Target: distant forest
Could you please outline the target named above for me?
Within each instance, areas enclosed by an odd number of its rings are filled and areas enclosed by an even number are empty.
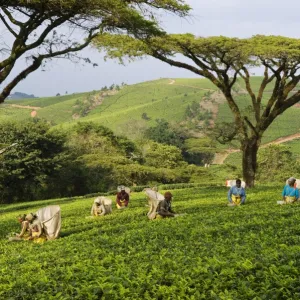
[[[10,99],[22,99],[35,98],[39,98],[37,97],[32,94],[31,95],[24,93],[20,92],[16,92],[12,94],[7,98]]]

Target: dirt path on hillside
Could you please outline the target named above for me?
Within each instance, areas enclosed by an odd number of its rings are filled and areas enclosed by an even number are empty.
[[[26,106],[14,104],[9,104],[8,106],[14,107],[17,108],[29,109],[34,110],[38,110],[42,108],[40,107],[30,106]]]
[[[170,78],[170,82],[167,84],[173,85],[185,87],[188,87],[201,90],[216,92],[216,90],[203,88],[198,87],[189,85],[177,84],[175,80],[171,79]]]
[[[291,135],[279,138],[273,141],[262,145],[260,148],[265,148],[271,145],[277,145],[291,141],[296,139],[300,139],[300,133],[296,133]],[[224,164],[224,162],[229,155],[233,153],[240,152],[240,150],[238,149],[229,149],[225,152],[221,153],[216,153],[214,160],[212,164]]]
[[[279,138],[273,141],[262,145],[261,148],[265,148],[266,147],[274,144],[276,145],[290,141],[297,139],[300,139],[300,133],[296,133],[296,134],[291,135]]]
[[[213,119],[210,124],[213,126],[218,114],[219,109],[219,105],[226,101],[225,97],[218,91],[210,89],[205,89],[193,86],[188,85],[176,84],[176,81],[174,79],[170,79],[169,85],[176,85],[185,87],[189,87],[202,90],[212,91],[211,99],[202,101],[201,105],[204,109],[209,110],[213,113]],[[264,148],[274,144],[276,145],[280,144],[297,139],[300,139],[300,133],[296,133],[291,135],[279,138],[271,142],[262,145],[260,148]],[[224,162],[229,155],[233,153],[240,152],[240,149],[228,149],[226,152],[216,153],[213,164],[224,164]],[[247,94],[247,91],[239,85],[239,94]],[[296,104],[295,107],[300,108],[300,104]]]

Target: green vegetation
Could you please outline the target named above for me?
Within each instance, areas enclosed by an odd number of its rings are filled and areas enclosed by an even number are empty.
[[[122,136],[126,136],[133,140],[137,140],[141,143],[146,142],[144,137],[163,143],[179,146],[186,161],[198,165],[211,162],[215,153],[227,148],[240,148],[237,141],[224,145],[215,142],[212,135],[210,139],[202,135],[208,132],[187,121],[186,116],[187,110],[192,107],[198,107],[196,103],[202,104],[209,92],[215,88],[207,79],[177,79],[173,82],[170,78],[153,81],[129,86],[122,85],[121,91],[109,91],[105,88],[98,92],[85,93],[55,97],[19,100],[11,100],[0,106],[0,121],[15,120],[21,121],[31,119],[30,114],[32,110],[23,108],[11,107],[11,103],[24,106],[42,107],[37,110],[37,117],[47,120],[59,130],[69,130],[79,122],[87,122],[91,121],[106,126]],[[262,144],[290,134],[298,133],[300,128],[299,107],[292,107],[274,121],[262,137]],[[222,125],[226,121],[232,129],[231,121],[233,121],[228,106],[224,103],[214,103],[217,108],[216,124]],[[243,91],[243,83],[240,78],[237,82],[237,101],[242,110],[246,114],[250,104],[249,98]],[[100,100],[98,105],[87,105],[86,117],[82,117],[76,110],[84,111],[84,105],[87,99],[94,99],[95,95]],[[228,157],[225,163],[241,164],[241,154],[235,153]],[[258,89],[262,77],[254,77],[250,79],[254,90]],[[300,150],[296,141],[291,151],[297,154]],[[159,118],[161,120],[160,129],[157,125]],[[212,116],[205,116],[209,121]],[[210,96],[213,103],[215,97]],[[267,88],[266,95],[270,92]]]
[[[15,147],[7,149],[0,157],[0,185],[2,192],[0,197],[1,203],[9,203],[30,200],[43,199],[87,194],[101,191],[105,192],[121,183],[131,186],[164,183],[189,182],[192,173],[186,169],[187,163],[183,161],[181,151],[174,146],[164,145],[149,141],[149,142],[138,145],[124,137],[115,135],[109,128],[90,122],[78,123],[73,127],[66,129],[51,128],[49,123],[35,119],[30,121],[21,123],[10,122],[1,124],[0,144],[4,146],[17,143]],[[197,174],[197,169],[192,172]]]
[[[258,181],[266,183],[271,182],[283,182],[288,177],[287,174],[293,174],[293,177],[300,173],[300,169],[299,140],[298,140],[291,142],[284,145],[271,145],[267,147],[261,148],[258,153],[258,168],[257,177]],[[240,169],[242,157],[241,151],[236,153],[232,153],[225,161],[225,164],[234,166],[238,169]],[[293,147],[289,146],[292,145]]]
[[[300,297],[298,279],[300,275],[299,242],[299,231],[295,225],[300,221],[300,205],[276,206],[276,200],[281,198],[281,186],[273,187],[265,186],[248,191],[247,206],[232,208],[226,207],[226,188],[210,186],[205,188],[194,188],[174,191],[174,211],[187,214],[173,219],[148,221],[146,216],[145,197],[143,193],[134,193],[131,198],[130,209],[123,211],[113,210],[113,214],[105,217],[96,219],[84,218],[89,215],[93,199],[74,199],[43,201],[1,206],[0,220],[1,278],[0,298],[8,299],[96,299],[197,299],[295,299]],[[62,230],[60,239],[40,245],[29,242],[9,243],[6,238],[7,233],[19,231],[19,225],[15,219],[18,214],[36,210],[47,204],[60,204],[62,211]]]
[[[221,130],[217,137],[225,134],[227,140],[237,139],[243,153],[242,160],[243,177],[249,187],[254,186],[257,168],[257,155],[264,133],[280,116],[300,101],[300,92],[299,88],[300,76],[298,72],[300,64],[300,39],[278,36],[269,36],[257,35],[250,38],[231,38],[222,36],[200,37],[189,33],[183,34],[168,34],[152,37],[116,35],[108,33],[100,38],[96,37],[91,44],[100,51],[106,51],[109,58],[115,58],[121,60],[125,58],[132,60],[138,57],[151,56],[173,66],[188,70],[199,76],[206,78],[220,90],[227,103],[233,122],[233,133],[228,135],[219,126]],[[253,85],[251,81],[253,65],[265,69],[259,85]],[[245,107],[248,101],[242,101],[242,105],[239,105],[241,95],[240,90],[252,101]],[[239,82],[243,83],[242,90]]]

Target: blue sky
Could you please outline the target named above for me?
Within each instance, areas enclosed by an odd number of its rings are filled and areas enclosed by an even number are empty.
[[[193,9],[191,17],[183,19],[161,12],[162,25],[167,31],[173,33],[178,32],[182,33],[189,32],[201,36],[220,36],[218,35],[241,37],[249,37],[256,34],[277,35],[300,37],[300,20],[299,16],[300,6],[300,1],[294,0],[279,1],[275,0],[208,0],[187,0]],[[56,60],[47,66],[45,72],[37,71],[31,75],[17,86],[15,90],[40,96],[50,96],[68,91],[68,93],[96,90],[106,85],[117,84],[124,82],[129,84],[161,78],[196,77],[193,73],[170,66],[151,58],[131,63],[124,66],[115,61],[104,61],[103,54],[99,54],[96,50],[90,48],[82,51],[82,55],[89,58],[94,62],[98,63],[98,67],[94,68],[88,65],[74,64],[65,60]],[[0,42],[9,38],[7,33],[0,24]],[[21,71],[26,64],[23,60],[17,64],[14,74]]]

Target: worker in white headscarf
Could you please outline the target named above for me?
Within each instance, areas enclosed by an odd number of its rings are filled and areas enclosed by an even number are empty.
[[[112,200],[108,198],[101,196],[102,197],[97,197],[94,201],[91,211],[91,215],[94,216],[101,216],[109,214],[112,212]]]

